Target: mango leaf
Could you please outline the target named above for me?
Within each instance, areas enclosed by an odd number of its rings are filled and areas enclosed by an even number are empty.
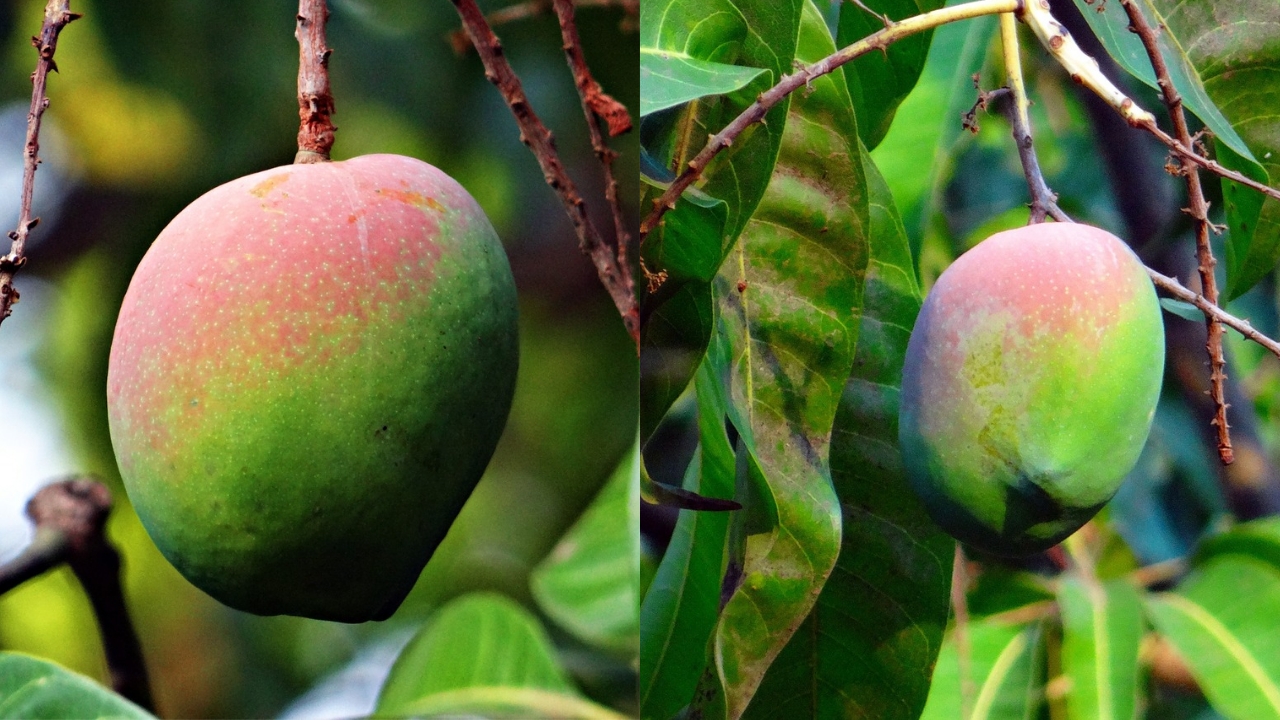
[[[765,122],[746,131],[706,169],[697,192],[686,192],[674,209],[665,214],[662,228],[649,234],[640,248],[641,256],[654,279],[666,274],[668,281],[643,300],[642,315],[646,324],[660,314],[667,327],[644,340],[645,349],[665,356],[666,342],[675,338],[676,355],[686,356],[680,372],[666,371],[664,392],[656,397],[644,392],[642,428],[643,439],[684,389],[707,345],[711,330],[704,322],[710,303],[709,281],[761,199],[776,160],[790,99],[774,107],[765,117]],[[692,100],[680,109],[651,113],[641,123],[641,143],[650,160],[665,169],[682,168],[702,147],[708,135],[719,131],[792,67],[802,0],[701,0],[647,0],[641,5],[641,52],[674,52],[705,61],[765,70],[757,78],[735,92]],[[649,183],[642,186],[641,208],[648,208],[661,191]],[[681,307],[660,313],[671,302],[680,303]],[[708,206],[708,202],[724,202],[723,207]]]
[[[1265,563],[1244,556],[1221,556],[1210,560],[1197,570],[1174,592],[1151,596],[1146,601],[1147,613],[1156,629],[1176,648],[1214,708],[1228,718],[1241,720],[1280,717],[1280,572]]]
[[[72,718],[96,719],[105,718],[153,719],[151,714],[89,678],[47,661],[19,653],[0,652],[0,719],[30,720]]]
[[[534,616],[510,598],[493,593],[483,592],[464,595],[442,606],[400,653],[380,693],[375,714],[401,716],[501,709],[521,711],[528,714],[574,717],[604,717],[616,714],[581,698],[559,665],[545,630]]]
[[[641,112],[643,116],[710,95],[718,95],[741,89],[765,71],[761,68],[750,68],[698,59],[684,53],[644,48],[640,53]]]
[[[884,53],[877,52],[869,53],[844,66],[843,70],[858,121],[860,137],[867,149],[874,149],[888,132],[898,106],[913,88],[924,67],[932,36],[932,30],[905,38],[890,45]],[[883,20],[855,3],[841,3],[837,35],[838,46],[847,46],[885,27]],[[861,4],[873,11],[895,21],[940,8],[945,0],[865,0]]]
[[[1237,525],[1226,532],[1215,536],[1207,540],[1197,549],[1194,562],[1199,565],[1221,555],[1244,555],[1263,561],[1280,571],[1280,518],[1269,517]]]
[[[949,633],[940,653],[922,720],[1024,720],[1037,717],[1044,695],[1044,633],[1041,623],[1021,626],[985,621],[968,624],[964,629],[964,642],[958,642],[957,629]]]
[[[670,407],[684,391],[702,359],[714,323],[711,301],[710,285],[705,283],[683,283],[643,319],[641,340],[640,405],[640,422],[642,442],[650,436]]]
[[[868,202],[855,121],[847,90],[838,75],[822,77],[792,99],[781,151],[769,187],[713,285],[718,317],[707,359],[726,387],[728,418],[739,434],[742,459],[738,474],[753,487],[737,520],[744,547],[741,582],[724,607],[713,640],[713,662],[700,685],[695,707],[706,717],[740,717],[768,669],[812,607],[839,551],[840,519],[827,461],[831,430],[842,388],[853,361],[867,260]],[[816,6],[806,2],[796,55],[810,63],[834,51],[832,39]]]
[[[1117,580],[1105,583],[1072,575],[1062,579],[1058,596],[1063,625],[1063,639],[1061,657],[1063,673],[1069,680],[1066,698],[1068,717],[1095,720],[1129,720],[1137,715],[1139,688],[1139,649],[1144,629],[1142,603],[1138,590],[1125,580]]]
[[[725,562],[725,546],[731,518],[728,512],[707,512],[681,511],[670,543],[641,606],[640,701],[642,718],[666,720],[692,700],[698,678],[707,662],[707,646],[717,620]],[[725,431],[723,397],[709,363],[703,361],[695,380],[699,412],[700,446],[685,475],[685,488],[706,496],[728,498],[735,493],[734,452]]]
[[[593,502],[542,562],[532,572],[530,577],[531,591],[540,608],[555,622],[586,643],[633,656],[638,650],[639,624],[639,581],[637,561],[639,554],[639,449],[638,440]]]
[[[1157,38],[1172,80],[1185,105],[1214,133],[1218,159],[1226,166],[1264,183],[1280,174],[1280,158],[1272,155],[1280,146],[1269,122],[1280,96],[1280,72],[1274,69],[1280,53],[1271,41],[1274,34],[1268,27],[1280,19],[1280,11],[1272,4],[1247,0],[1173,2],[1169,0],[1147,0],[1137,3],[1153,26],[1163,27]],[[1280,205],[1232,182],[1223,183],[1230,237],[1227,246],[1227,298],[1233,299],[1249,289],[1280,260]],[[1158,89],[1150,62],[1139,38],[1128,30],[1128,16],[1119,5],[1100,6],[1087,0],[1075,0],[1085,18],[1112,57],[1132,75],[1154,89]]]
[[[816,606],[770,669],[747,714],[762,717],[821,717],[918,718],[928,695],[929,679],[941,642],[949,611],[949,591],[954,541],[932,522],[906,480],[897,443],[898,397],[905,349],[921,302],[909,248],[889,190],[868,158],[864,165],[870,196],[870,254],[858,343],[851,376],[845,385],[832,436],[831,470],[843,517],[843,534],[837,566],[823,587]]]

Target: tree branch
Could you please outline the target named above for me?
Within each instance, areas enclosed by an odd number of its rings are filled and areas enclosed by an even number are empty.
[[[63,28],[82,15],[70,11],[69,0],[49,0],[46,6],[44,19],[39,37],[32,37],[31,41],[39,56],[35,70],[31,76],[33,88],[24,149],[24,168],[18,224],[16,230],[8,234],[12,242],[8,255],[0,256],[0,323],[11,314],[13,305],[19,301],[19,293],[13,285],[14,274],[26,264],[25,247],[30,231],[38,224],[39,218],[30,217],[39,148],[38,139],[42,116],[49,104],[46,93],[47,73],[58,70],[54,58],[58,37]]]
[[[329,161],[336,129],[331,118],[335,111],[334,102],[331,92],[327,68],[332,49],[327,46],[326,25],[329,14],[325,0],[300,0],[295,35],[299,44],[298,99],[299,106],[300,127],[297,139],[298,150],[293,163],[303,164]]]
[[[1005,12],[1014,12],[1022,8],[1022,0],[977,0],[972,2],[946,7],[899,21],[843,48],[815,63],[800,68],[797,72],[783,77],[775,86],[764,92],[723,129],[709,139],[707,143],[653,204],[653,209],[640,225],[640,242],[657,226],[665,212],[673,208],[683,192],[699,178],[714,157],[727,147],[752,124],[763,121],[768,111],[800,87],[808,86],[814,80],[871,51],[884,49],[898,40],[951,22]]]
[[[26,511],[36,528],[35,539],[19,557],[0,568],[0,594],[65,562],[82,584],[97,617],[113,689],[145,710],[154,711],[148,679],[140,646],[125,604],[120,578],[120,556],[104,535],[112,501],[109,491],[101,483],[87,479],[70,479],[50,484],[38,491],[27,504]]]
[[[639,348],[639,313],[629,263],[620,262],[620,253],[606,243],[588,215],[585,203],[564,168],[556,151],[552,134],[534,112],[518,78],[505,58],[502,46],[474,0],[452,0],[466,30],[484,65],[486,78],[496,86],[509,106],[521,130],[520,139],[534,153],[548,184],[559,196],[579,238],[581,250],[590,257],[601,281],[613,300],[631,337]]]
[[[1119,0],[1130,20],[1130,30],[1139,36],[1148,55],[1174,127],[1179,144],[1186,148],[1193,148],[1193,143],[1183,109],[1182,100],[1172,82],[1152,28],[1142,13],[1131,0]],[[1211,224],[1208,218],[1208,204],[1204,197],[1198,170],[1195,165],[1182,162],[1181,172],[1186,180],[1190,205],[1189,212],[1195,222],[1198,268],[1204,298],[1211,304],[1217,306],[1219,297],[1214,270],[1216,263],[1210,244],[1209,235]],[[1214,315],[1206,314],[1208,336],[1205,348],[1210,362],[1210,394],[1215,403],[1216,411],[1212,424],[1216,427],[1219,458],[1223,465],[1232,464],[1234,458],[1226,412],[1228,405],[1225,399],[1224,389],[1226,363],[1222,347],[1223,325]]]
[[[525,0],[527,1],[506,6],[490,13],[486,17],[491,27],[536,17],[548,11],[552,6],[551,0]],[[575,8],[620,6],[627,18],[634,22],[639,12],[639,0],[572,0]],[[472,47],[465,29],[460,28],[451,32],[448,37],[455,52],[461,54]]]

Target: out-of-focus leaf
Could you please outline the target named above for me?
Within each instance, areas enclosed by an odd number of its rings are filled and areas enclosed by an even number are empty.
[[[1070,680],[1066,696],[1068,717],[1086,720],[1127,720],[1135,717],[1138,706],[1139,680],[1139,648],[1144,629],[1141,597],[1135,587],[1122,579],[1105,583],[1069,575],[1061,582],[1058,598],[1063,623],[1062,666],[1064,675]]]
[[[1260,561],[1240,556],[1221,556],[1208,561],[1174,592],[1149,597],[1146,602],[1147,613],[1157,630],[1176,648],[1215,709],[1232,720],[1248,720],[1280,717],[1280,571]]]
[[[932,30],[907,37],[892,44],[883,52],[868,53],[844,66],[844,72],[858,122],[860,136],[867,149],[874,149],[886,135],[899,105],[912,89],[924,67],[932,35]],[[844,47],[886,27],[882,19],[868,12],[867,8],[893,20],[899,20],[943,7],[945,0],[866,0],[860,4],[849,2],[841,4],[837,33],[838,46]]]
[[[1138,4],[1151,24],[1161,28],[1157,38],[1171,78],[1184,103],[1214,134],[1217,153],[1222,164],[1263,183],[1280,174],[1280,157],[1273,156],[1280,146],[1270,120],[1280,97],[1280,49],[1275,48],[1272,29],[1280,19],[1280,10],[1272,3],[1249,0],[1175,2],[1171,0],[1145,0]],[[1230,236],[1227,245],[1227,297],[1232,300],[1245,292],[1280,261],[1280,204],[1232,182],[1223,183]],[[1102,6],[1079,0],[1076,5],[1110,54],[1124,69],[1147,85],[1158,90],[1155,75],[1140,39],[1128,30],[1129,18],[1120,5]]]
[[[1221,555],[1245,555],[1265,562],[1280,571],[1280,518],[1269,517],[1237,525],[1227,532],[1215,536],[1205,541],[1196,552],[1195,561],[1199,565]]]
[[[530,579],[532,593],[539,606],[551,619],[585,642],[632,656],[638,649],[639,582],[637,560],[639,553],[639,449],[637,441],[595,500],[546,558],[532,571]]]
[[[441,607],[401,652],[380,692],[376,713],[385,715],[408,714],[408,710],[437,694],[474,688],[526,688],[573,696],[576,692],[556,660],[554,650],[541,625],[535,617],[514,601],[494,593],[472,593],[453,600]]]
[[[0,718],[20,720],[75,718],[93,719],[106,718],[149,719],[154,717],[141,708],[84,676],[47,661],[18,653],[0,652]]]
[[[640,11],[640,47],[647,52],[675,51],[700,60],[765,70],[739,91],[700,98],[685,105],[682,110],[653,113],[642,124],[642,143],[653,161],[668,168],[680,168],[701,149],[708,135],[716,133],[754,101],[754,97],[791,69],[802,0],[709,0],[692,4],[678,0],[654,0],[643,2]],[[660,334],[681,339],[678,348],[692,350],[694,362],[683,364],[684,373],[670,375],[670,391],[655,398],[646,394],[642,439],[646,428],[652,428],[686,384],[707,344],[711,329],[700,322],[702,315],[696,311],[710,296],[708,281],[758,204],[772,173],[787,115],[790,98],[771,109],[762,124],[754,125],[716,158],[703,174],[702,192],[725,203],[722,212],[690,200],[689,192],[664,217],[663,227],[647,236],[640,249],[648,270],[655,276],[690,277],[692,288],[679,281],[645,299],[642,313],[648,321],[670,302],[680,302],[686,307],[667,314],[661,321],[670,324],[688,322]],[[647,209],[657,196],[657,189],[646,183],[640,206]],[[645,346],[662,353],[661,337],[647,339]],[[675,261],[677,267],[667,268],[666,262]]]
[[[1043,699],[1044,675],[1043,629],[1040,623],[1022,626],[987,621],[968,624],[964,629],[964,643],[958,642],[956,630],[949,634],[939,655],[922,720],[1024,720],[1035,717]],[[961,658],[962,645],[967,646],[967,657]]]
[[[762,68],[753,68],[702,60],[677,51],[643,48],[640,55],[641,109],[642,116],[707,96],[727,93],[741,89],[766,70]]]
[[[974,580],[967,594],[968,609],[971,617],[979,617],[1005,612],[1029,605],[1054,600],[1055,596],[1041,575],[993,564],[983,564],[982,571]]]
[[[712,662],[694,704],[707,718],[740,717],[771,664],[809,612],[837,557],[840,537],[839,505],[831,484],[827,457],[833,420],[855,351],[868,253],[868,200],[855,121],[846,87],[838,77],[825,76],[793,98],[780,153],[768,189],[713,284],[718,319],[707,358],[727,389],[729,419],[740,435],[742,455],[738,476],[752,484],[737,526],[745,543],[741,582],[724,607],[713,639]],[[816,6],[806,2],[796,55],[810,63],[834,51],[833,41]]]
[[[692,700],[698,678],[707,662],[707,645],[718,616],[730,514],[722,512],[707,513],[685,510],[680,513],[673,536],[641,608],[640,702],[642,718],[666,720]],[[723,393],[709,363],[702,363],[695,380],[699,410],[700,447],[686,473],[685,488],[712,497],[730,497],[735,493],[734,453],[725,430]]]
[[[870,254],[858,342],[852,374],[844,389],[832,436],[831,470],[843,517],[843,533],[837,566],[828,579],[813,611],[770,669],[749,713],[760,717],[833,717],[918,718],[928,694],[928,679],[939,650],[948,615],[953,540],[932,523],[904,477],[897,441],[897,409],[903,357],[920,301],[908,245],[890,193],[870,160],[864,166],[870,197]]]

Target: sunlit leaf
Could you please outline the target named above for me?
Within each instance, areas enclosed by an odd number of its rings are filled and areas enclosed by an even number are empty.
[[[1139,688],[1139,648],[1144,629],[1141,599],[1136,588],[1123,579],[1100,584],[1096,579],[1067,576],[1061,582],[1058,598],[1063,624],[1063,640],[1061,658],[1063,673],[1069,679],[1066,700],[1068,717],[1092,720],[1128,720],[1137,716]]]
[[[1026,720],[1037,717],[1044,695],[1044,631],[1041,623],[1022,626],[987,621],[970,623],[949,633],[940,653],[922,720]]]
[[[1149,597],[1146,603],[1147,612],[1156,629],[1178,650],[1216,711],[1234,720],[1280,717],[1280,571],[1251,557],[1221,556],[1209,561],[1194,573],[1176,591]]]
[[[718,95],[741,89],[765,71],[761,68],[751,68],[702,60],[677,51],[643,48],[640,53],[641,115],[646,115],[710,95]]]
[[[949,610],[949,589],[954,541],[931,521],[904,477],[897,441],[897,407],[903,357],[920,300],[908,244],[890,194],[871,162],[864,165],[870,196],[870,254],[854,369],[844,389],[832,436],[831,469],[843,517],[843,534],[838,562],[809,617],[772,666],[749,712],[759,717],[820,717],[917,718],[927,698],[930,674],[941,644]]]
[[[863,143],[869,149],[874,149],[887,133],[899,105],[912,89],[924,67],[933,31],[927,31],[899,40],[888,47],[885,52],[871,52],[855,60],[843,67]],[[867,0],[861,3],[841,2],[837,34],[838,44],[843,47],[885,28],[883,19],[872,14],[868,9],[891,20],[897,21],[942,7],[944,0]]]
[[[739,478],[751,488],[737,517],[743,551],[740,583],[724,608],[713,640],[715,661],[700,688],[697,707],[708,717],[740,717],[773,661],[811,609],[839,551],[840,517],[827,460],[832,425],[855,350],[867,259],[868,202],[855,123],[847,90],[838,77],[826,76],[793,98],[781,151],[769,187],[714,283],[718,325],[707,358],[726,386],[728,418],[740,435]],[[798,56],[809,63],[833,51],[833,42],[817,8],[807,3],[801,26]]]
[[[145,719],[154,717],[139,707],[88,678],[50,662],[22,654],[3,652],[0,656],[0,718],[20,720],[75,718],[93,719],[102,718],[129,718]]]
[[[544,561],[531,572],[530,581],[532,593],[540,608],[556,623],[587,643],[631,655],[638,651],[639,576],[636,564],[639,552],[639,450],[638,440],[597,497]]]

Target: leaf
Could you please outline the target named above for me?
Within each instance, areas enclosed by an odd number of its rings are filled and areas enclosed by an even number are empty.
[[[1280,59],[1280,51],[1270,42],[1280,15],[1274,4],[1247,0],[1173,2],[1169,0],[1145,0],[1138,5],[1153,26],[1163,27],[1157,38],[1171,78],[1186,107],[1214,133],[1218,158],[1223,164],[1265,184],[1280,171],[1280,157],[1267,157],[1280,148],[1280,139],[1271,131],[1273,109],[1280,100],[1280,86],[1274,66]],[[1225,181],[1223,185],[1230,236],[1227,245],[1227,299],[1234,299],[1245,292],[1280,261],[1280,205],[1253,191]],[[1155,76],[1140,39],[1128,30],[1128,15],[1117,4],[1099,12],[1085,0],[1077,0],[1077,6],[1110,55],[1129,73],[1157,91]]]
[[[670,407],[684,391],[703,357],[714,321],[712,312],[710,285],[705,283],[686,283],[681,285],[643,320],[641,342],[640,405],[641,439],[648,439]]]
[[[105,688],[89,678],[47,661],[19,653],[0,652],[0,718],[27,720],[70,718],[127,718],[150,719],[154,717],[133,703]]]
[[[1264,561],[1280,572],[1280,518],[1270,517],[1236,525],[1226,532],[1206,540],[1196,552],[1194,562],[1198,565],[1206,562],[1213,558],[1225,555],[1243,555]]]
[[[1160,298],[1159,301],[1162,308],[1167,312],[1181,318],[1192,321],[1199,322],[1205,322],[1205,317],[1202,311],[1197,307],[1189,302],[1167,298]]]
[[[707,646],[718,617],[730,514],[722,512],[709,513],[681,510],[670,544],[641,607],[640,700],[642,718],[666,720],[691,701],[699,677],[707,661]],[[729,497],[735,493],[734,454],[725,431],[723,393],[709,363],[703,362],[696,377],[700,447],[686,472],[685,488],[712,497]]]
[[[986,621],[968,624],[964,629],[964,640],[968,647],[966,662],[962,662],[957,630],[949,634],[939,656],[928,700],[920,720],[1025,720],[1036,717],[1043,699],[1044,673],[1043,628],[1040,623],[1022,626]]]
[[[1150,596],[1146,603],[1147,613],[1154,626],[1178,651],[1215,710],[1230,718],[1242,720],[1280,717],[1280,572],[1258,560],[1237,556],[1225,556],[1212,559],[1192,574],[1176,592]]]
[[[766,70],[762,68],[752,68],[701,60],[680,52],[643,48],[640,54],[641,112],[643,116],[707,96],[723,94],[741,89]]]
[[[875,148],[888,132],[898,106],[914,87],[924,67],[932,36],[932,30],[902,39],[890,45],[884,53],[872,52],[854,60],[843,68],[858,124],[861,139],[868,150]],[[836,43],[842,48],[884,28],[883,21],[856,3],[846,2],[841,4]],[[945,0],[865,0],[862,5],[893,20],[899,20],[943,7]]]
[[[1144,628],[1141,598],[1136,588],[1123,579],[1104,583],[1076,576],[1067,576],[1061,582],[1058,599],[1063,625],[1063,640],[1061,658],[1063,673],[1069,680],[1066,700],[1069,717],[1093,720],[1129,720],[1137,715],[1139,688],[1139,650]]]
[[[840,518],[827,461],[832,423],[854,355],[867,259],[868,203],[856,127],[846,87],[837,75],[822,77],[793,98],[781,150],[769,187],[713,285],[718,324],[706,359],[726,388],[728,419],[740,434],[739,478],[751,486],[737,521],[744,550],[740,583],[724,607],[713,640],[715,661],[704,678],[696,706],[707,717],[740,717],[772,662],[811,609],[839,551]],[[796,56],[810,63],[832,52],[834,44],[817,8],[806,2]]]
[[[530,574],[531,591],[540,608],[555,622],[586,643],[633,656],[638,650],[639,622],[639,581],[637,561],[639,554],[639,439],[593,502],[542,562]]]
[[[514,601],[496,593],[481,592],[464,595],[445,604],[428,621],[401,652],[380,692],[376,710],[378,715],[408,715],[409,708],[438,694],[481,687],[536,689],[569,696],[577,695],[555,658],[554,651],[544,629],[534,616]]]
[[[687,191],[673,209],[665,214],[662,228],[649,234],[639,250],[648,270],[657,277],[662,272],[676,279],[643,301],[642,313],[648,323],[673,301],[681,304],[660,319],[668,327],[644,340],[645,349],[665,355],[666,341],[678,337],[677,352],[694,356],[679,365],[682,371],[666,374],[664,391],[656,397],[645,393],[641,438],[645,438],[684,387],[707,346],[711,327],[701,321],[709,314],[710,281],[760,200],[774,168],[791,98],[767,112],[763,122],[747,130],[705,170],[698,193]],[[641,50],[652,52],[676,52],[705,61],[765,70],[756,79],[736,92],[706,97],[687,103],[680,112],[668,111],[648,115],[641,126],[641,143],[650,160],[667,168],[681,168],[702,148],[708,135],[719,131],[791,68],[802,0],[699,0],[647,0],[641,6]],[[641,208],[649,208],[658,191],[649,184],[642,186]],[[725,203],[722,209],[692,200],[701,197]]]
[[[898,399],[903,359],[920,300],[908,244],[887,186],[868,158],[864,165],[870,196],[870,253],[857,351],[834,424],[830,468],[843,515],[843,534],[838,562],[809,617],[772,666],[750,710],[759,717],[820,717],[917,718],[922,710],[949,613],[949,592],[954,541],[931,521],[905,478],[897,442]]]

